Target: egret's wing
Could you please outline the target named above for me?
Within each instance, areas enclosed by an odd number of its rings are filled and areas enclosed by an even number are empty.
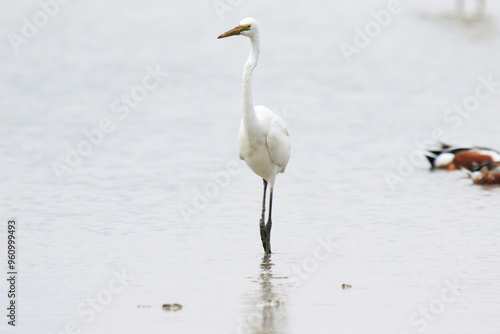
[[[269,132],[267,136],[267,144],[271,158],[274,163],[280,167],[280,172],[283,173],[284,172],[290,157],[291,145],[290,139],[289,135],[288,130],[284,122],[277,116],[272,122]]]

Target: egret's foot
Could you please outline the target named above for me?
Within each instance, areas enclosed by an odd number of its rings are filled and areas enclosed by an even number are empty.
[[[273,221],[269,220],[266,225],[267,236],[268,240],[267,245],[268,243],[268,249],[267,247],[266,253],[269,254],[271,253],[271,243],[270,245],[271,234],[272,222]]]
[[[271,252],[270,237],[271,231],[271,227],[272,223],[268,222],[265,226],[263,219],[261,219],[259,224],[262,243],[264,250],[266,254],[270,254]]]

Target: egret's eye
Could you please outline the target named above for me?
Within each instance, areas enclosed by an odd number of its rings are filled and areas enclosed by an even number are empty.
[[[245,30],[249,30],[251,28],[251,24],[247,24],[243,26],[245,29]]]

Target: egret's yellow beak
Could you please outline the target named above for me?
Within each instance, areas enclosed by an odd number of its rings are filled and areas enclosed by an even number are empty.
[[[218,39],[227,37],[235,35],[240,35],[242,31],[249,30],[249,26],[239,25],[238,26],[218,36]]]

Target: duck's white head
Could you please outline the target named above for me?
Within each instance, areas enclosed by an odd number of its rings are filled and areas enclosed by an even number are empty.
[[[489,172],[487,167],[485,166],[478,171],[474,171],[469,174],[474,182],[475,183],[481,180],[484,176],[486,174]]]
[[[218,36],[218,39],[236,35],[241,35],[246,36],[251,38],[257,34],[258,34],[258,25],[256,20],[252,18],[244,18],[239,24],[239,25],[232,29]]]

